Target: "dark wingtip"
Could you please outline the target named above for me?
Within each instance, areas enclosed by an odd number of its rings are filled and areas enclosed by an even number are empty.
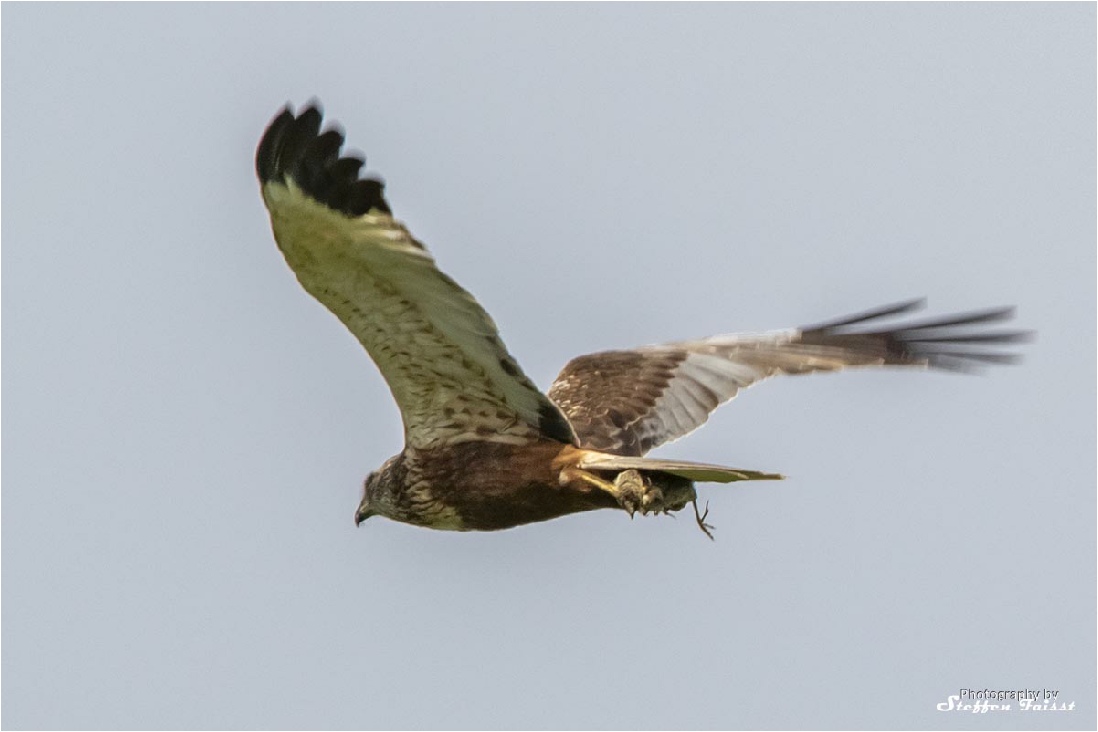
[[[853,315],[801,328],[806,331],[828,330],[857,324],[869,321],[908,313],[925,308],[928,300],[924,297],[919,297],[866,311]]]
[[[374,178],[360,179],[359,170],[366,161],[356,156],[338,156],[344,141],[343,131],[335,124],[321,132],[323,113],[319,103],[314,97],[296,116],[289,103],[270,122],[259,143],[256,153],[256,171],[261,184],[291,180],[307,195],[334,210],[356,218],[372,210],[392,213],[384,197],[384,183]]]
[[[802,329],[802,337],[805,341],[844,347],[856,351],[880,356],[886,365],[926,365],[933,368],[963,372],[976,372],[983,366],[1017,364],[1022,357],[1014,353],[980,349],[987,347],[1024,343],[1034,340],[1035,332],[1027,330],[982,330],[985,326],[1014,319],[1015,307],[998,307],[941,317],[900,323],[895,325],[868,329],[851,327],[895,315],[911,312],[925,305],[925,300],[917,299]]]
[[[294,117],[289,103],[275,116],[269,124],[262,137],[256,151],[256,173],[262,184],[268,182],[276,177],[278,151],[288,128],[293,124]]]

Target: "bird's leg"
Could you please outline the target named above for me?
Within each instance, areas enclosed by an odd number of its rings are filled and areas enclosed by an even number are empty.
[[[582,482],[609,493],[632,517],[638,509],[644,515],[651,513],[668,513],[684,509],[688,502],[693,505],[697,524],[709,539],[716,540],[711,531],[716,527],[706,522],[709,512],[707,503],[704,511],[699,511],[696,492],[692,481],[667,475],[661,475],[662,488],[655,485],[653,478],[633,469],[622,471],[611,482],[579,468],[567,468],[560,473],[560,481],[562,485],[575,481]]]
[[[585,483],[608,493],[632,516],[639,510],[644,515],[651,513],[666,513],[670,510],[679,510],[688,502],[676,500],[670,503],[665,501],[664,492],[640,471],[632,469],[623,471],[616,476],[612,482],[579,468],[569,468],[561,472],[560,477],[562,484],[577,481]]]
[[[663,497],[662,492],[649,481],[639,471],[631,469],[619,473],[615,478],[613,484],[618,494],[619,503],[629,512],[632,517],[636,510],[640,510],[643,516],[652,511],[659,511]]]
[[[699,513],[696,496],[692,501],[698,526],[710,539],[715,541],[715,539],[711,532],[715,527],[705,522],[709,511],[708,502],[703,513]]]
[[[577,468],[567,468],[561,471],[559,478],[562,485],[575,482],[583,483],[608,493],[632,516],[641,505],[643,494],[637,492],[637,486],[631,481],[623,481],[622,476],[626,473],[632,473],[640,477],[636,470],[628,471],[617,476],[613,482],[607,480],[585,470]],[[638,481],[643,486],[643,478]]]

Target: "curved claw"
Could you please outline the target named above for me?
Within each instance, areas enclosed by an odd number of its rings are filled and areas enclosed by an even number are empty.
[[[699,527],[709,539],[715,541],[715,538],[711,532],[716,528],[714,526],[705,522],[709,512],[709,507],[707,502],[703,513],[699,513],[697,502],[696,498],[692,503],[695,513],[696,521]]]

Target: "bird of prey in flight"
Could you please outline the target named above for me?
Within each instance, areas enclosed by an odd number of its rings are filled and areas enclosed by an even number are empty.
[[[692,503],[699,526],[709,534],[710,527],[698,511],[694,483],[780,479],[780,474],[643,456],[650,450],[699,428],[713,410],[750,385],[774,375],[834,371],[857,365],[956,369],[1015,361],[1015,356],[994,347],[1023,340],[1026,333],[987,329],[986,325],[1012,318],[1012,308],[999,308],[915,322],[881,323],[921,307],[922,301],[910,301],[811,326],[761,333],[728,335],[579,356],[567,364],[546,393],[540,392],[506,349],[491,318],[468,292],[440,270],[424,246],[393,216],[380,180],[360,177],[363,158],[340,155],[345,136],[336,126],[321,130],[322,114],[315,102],[296,114],[289,105],[267,127],[256,152],[256,169],[277,244],[303,287],[343,322],[377,364],[399,407],[404,429],[405,448],[366,478],[355,524],[376,515],[419,526],[447,530],[499,530],[593,509],[612,508],[644,514],[675,512]]]

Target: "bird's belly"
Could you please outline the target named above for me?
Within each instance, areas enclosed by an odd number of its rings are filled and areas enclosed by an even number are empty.
[[[415,517],[411,522],[437,529],[493,531],[543,521],[574,513],[617,506],[613,499],[600,491],[578,490],[573,485],[560,485],[559,465],[554,464],[565,445],[547,441],[522,445],[474,442],[450,446],[434,454],[422,452],[415,455],[415,463],[423,486],[429,494],[433,510]]]

